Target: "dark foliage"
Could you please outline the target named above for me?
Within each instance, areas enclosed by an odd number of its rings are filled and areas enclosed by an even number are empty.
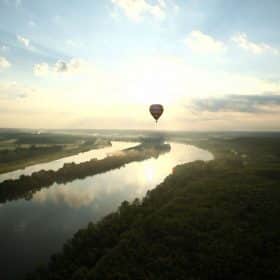
[[[28,158],[34,158],[40,156],[49,155],[47,154],[59,152],[64,148],[62,146],[58,146],[42,147],[31,146],[30,148],[17,148],[13,150],[4,150],[0,151],[0,164],[4,163],[8,164],[17,161],[25,160]]]
[[[280,209],[279,167],[274,166],[272,170],[264,165],[247,165],[239,158],[231,157],[212,161],[207,163],[197,162],[176,167],[171,175],[155,189],[148,192],[143,201],[136,200],[132,203],[123,202],[118,211],[106,217],[96,224],[90,223],[87,228],[77,232],[74,237],[65,244],[62,252],[52,257],[48,266],[27,277],[28,280],[51,280],[67,279],[71,280],[124,279],[238,279],[280,279],[280,225],[279,221]]]

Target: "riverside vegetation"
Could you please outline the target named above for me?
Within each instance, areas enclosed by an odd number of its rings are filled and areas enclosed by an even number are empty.
[[[74,280],[107,279],[241,279],[280,279],[280,242],[279,238],[280,230],[279,216],[280,212],[280,190],[279,186],[280,168],[279,138],[253,138],[219,139],[211,139],[195,142],[199,146],[208,149],[214,153],[216,159],[209,162],[199,161],[178,166],[165,181],[149,192],[142,201],[136,199],[133,203],[123,202],[117,211],[107,216],[96,224],[89,223],[88,227],[77,232],[72,239],[65,243],[62,252],[52,256],[48,265],[40,267],[37,271],[27,277],[28,280],[43,279],[70,279]]]
[[[74,163],[65,163],[64,166],[56,171],[50,170],[43,170],[35,172],[28,176],[22,174],[19,179],[11,179],[3,181],[0,185],[0,203],[21,198],[30,199],[32,198],[33,194],[42,188],[48,187],[56,183],[65,183],[70,182],[76,179],[82,179],[86,177],[98,174],[121,167],[128,163],[136,161],[142,161],[151,157],[157,157],[161,154],[170,151],[170,145],[162,143],[143,143],[135,147],[124,150],[100,160],[94,159],[84,162],[78,164]]]

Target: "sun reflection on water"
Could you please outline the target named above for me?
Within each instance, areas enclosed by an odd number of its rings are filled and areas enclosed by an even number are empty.
[[[84,207],[90,207],[96,203],[111,204],[112,201],[119,203],[125,199],[132,200],[136,197],[142,198],[147,191],[153,188],[163,181],[165,177],[172,173],[173,169],[176,165],[197,160],[212,160],[212,155],[208,152],[192,146],[188,146],[184,144],[171,143],[171,151],[157,158],[153,158],[140,162],[133,162],[121,168],[112,171],[86,178],[82,180],[76,180],[70,183],[64,184],[55,184],[51,187],[35,193],[32,200],[36,203],[44,204],[48,202],[57,205],[65,204],[69,207],[77,208]]]
[[[152,162],[148,161],[150,162],[145,163],[143,167],[143,174],[146,180],[151,183],[152,182],[153,182],[156,176],[156,171],[157,173],[156,167]]]

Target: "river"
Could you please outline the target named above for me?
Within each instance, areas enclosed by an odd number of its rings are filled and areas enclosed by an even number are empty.
[[[118,169],[65,184],[55,184],[48,188],[42,189],[34,194],[30,200],[19,199],[0,205],[0,279],[22,279],[25,273],[46,262],[51,254],[59,251],[63,243],[72,236],[79,229],[86,226],[90,220],[95,222],[107,214],[116,210],[123,200],[133,201],[136,197],[142,198],[148,190],[153,188],[161,182],[172,172],[172,168],[178,164],[200,160],[210,160],[214,157],[207,151],[188,145],[176,143],[170,143],[171,151],[158,157],[139,162],[134,162]],[[42,165],[47,169],[57,169],[71,158],[71,161],[80,162],[88,160],[92,157],[100,159],[114,151],[136,145],[136,143],[120,143],[114,142],[112,147],[92,151],[63,159],[45,164],[39,164],[29,168],[8,173],[16,177],[22,172],[32,172],[42,169]],[[6,174],[0,176],[9,176]]]
[[[52,161],[44,163],[32,165],[25,168],[1,174],[0,175],[0,183],[8,179],[18,179],[22,175],[30,175],[35,172],[42,170],[53,170],[55,171],[61,168],[66,163],[70,163],[72,162],[79,163],[87,161],[93,158],[95,158],[99,160],[104,158],[109,155],[117,151],[138,145],[138,143],[132,142],[122,142],[112,141],[112,146],[107,147],[100,149],[95,149],[85,152],[79,153],[75,155],[62,158]]]

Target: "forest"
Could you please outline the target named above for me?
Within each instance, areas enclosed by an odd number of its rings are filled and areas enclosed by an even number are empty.
[[[278,138],[245,138],[198,140],[197,145],[208,149],[214,153],[216,159],[209,162],[198,161],[174,167],[173,173],[154,189],[148,192],[143,200],[136,199],[131,203],[124,201],[117,210],[97,223],[89,223],[87,227],[78,231],[73,238],[66,242],[61,252],[52,256],[48,264],[40,267],[33,273],[27,276],[26,280],[69,279],[75,280],[116,279],[247,279],[280,279],[280,242],[279,238],[280,230],[279,216],[280,212],[280,190],[279,186],[280,160]]]

